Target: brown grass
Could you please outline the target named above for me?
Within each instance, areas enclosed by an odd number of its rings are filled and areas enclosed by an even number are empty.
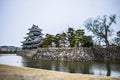
[[[120,78],[116,78],[101,76],[90,75],[80,74],[75,74],[60,72],[45,70],[40,69],[36,69],[24,67],[19,67],[4,65],[0,65],[0,80],[120,80]]]

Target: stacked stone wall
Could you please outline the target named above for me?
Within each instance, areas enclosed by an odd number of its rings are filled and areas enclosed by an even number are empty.
[[[78,48],[41,48],[34,50],[23,50],[21,53],[21,55],[31,57],[34,59],[42,59],[57,60],[72,61],[81,61],[96,60],[101,59],[101,60],[105,59],[120,60],[120,47],[116,47],[104,48],[90,48],[80,47]]]
[[[120,60],[120,47],[111,47],[107,48],[92,48],[93,54],[95,59],[107,59],[116,60]]]
[[[45,59],[58,60],[73,61],[85,61],[92,60],[94,56],[93,57],[92,50],[88,48],[41,48],[39,49],[38,49],[36,54],[33,55],[33,58],[38,59],[42,59],[40,58]]]

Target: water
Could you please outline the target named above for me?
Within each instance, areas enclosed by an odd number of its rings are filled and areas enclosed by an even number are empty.
[[[4,64],[18,66],[24,66],[26,67],[37,68],[50,70],[59,71],[73,73],[91,74],[97,75],[110,76],[115,77],[119,77],[120,79],[120,64],[118,63],[107,61],[96,61],[80,62],[73,62],[61,61],[45,60],[35,60],[28,58],[23,57],[15,54],[0,54],[0,64]]]

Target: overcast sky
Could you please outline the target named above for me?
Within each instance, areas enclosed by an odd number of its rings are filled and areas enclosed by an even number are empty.
[[[0,46],[2,45],[6,45],[10,46],[11,45],[16,46],[20,46],[21,44],[20,42],[25,40],[23,39],[29,31],[28,32],[28,28],[31,28],[33,24],[38,25],[42,30],[43,28],[43,34],[50,33],[50,34],[54,34],[62,32],[67,30],[68,26],[72,27],[76,29],[79,28],[83,28],[83,25],[84,21],[88,19],[88,18],[106,15],[115,14],[117,15],[117,23],[115,26],[117,27],[114,27],[115,31],[120,30],[120,0],[0,0]]]

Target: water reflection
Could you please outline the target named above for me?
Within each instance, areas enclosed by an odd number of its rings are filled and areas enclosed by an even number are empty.
[[[59,61],[45,60],[34,60],[30,59],[29,61],[28,59],[28,62],[24,64],[24,66],[37,68],[48,69],[49,70],[60,71],[64,72],[77,73],[92,74],[92,71],[90,70],[92,65],[91,63],[93,62],[85,62],[87,63],[83,62],[73,62]]]
[[[110,61],[107,60],[106,63],[107,75],[105,76],[110,76],[111,72],[111,68]]]
[[[30,59],[32,60],[28,60],[27,65],[29,67],[39,68],[51,70],[58,71],[66,72],[75,73],[89,74],[100,75],[107,76],[120,77],[120,64],[112,63],[111,63],[108,61],[96,61],[80,62],[74,62],[60,61],[44,60],[34,60]]]
[[[76,73],[89,74],[100,75],[109,76],[116,77],[120,77],[120,64],[116,63],[118,64],[108,61],[96,61],[80,62],[73,62],[61,61],[45,60],[35,60],[28,58],[23,57],[13,54],[15,55],[3,55],[5,54],[1,55],[0,53],[0,64],[5,64],[9,65],[22,66],[34,68],[46,69],[49,70],[60,71],[65,72]]]

